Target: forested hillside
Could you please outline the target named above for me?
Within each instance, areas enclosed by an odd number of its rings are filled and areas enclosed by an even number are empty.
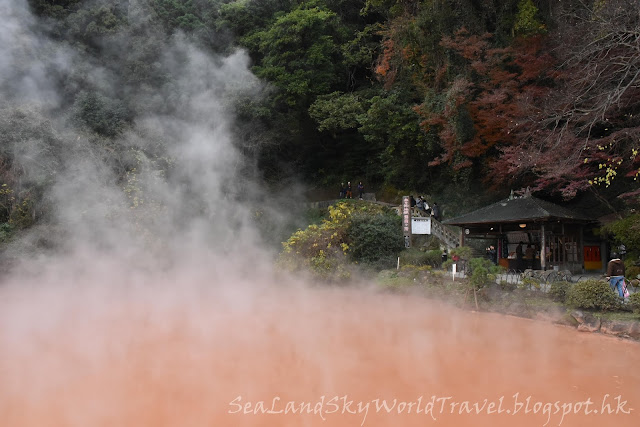
[[[622,211],[638,198],[636,179],[640,166],[640,11],[637,0],[580,1],[522,0],[115,0],[110,2],[69,0],[2,0],[0,7],[8,21],[0,33],[0,85],[3,96],[0,111],[0,239],[19,229],[85,212],[78,200],[108,202],[110,195],[79,195],[62,210],[51,201],[63,175],[70,179],[89,169],[103,175],[100,181],[121,190],[133,210],[145,208],[145,216],[164,209],[163,194],[153,180],[181,182],[180,202],[202,212],[209,198],[227,194],[251,195],[247,182],[264,180],[273,185],[294,179],[321,187],[337,188],[340,181],[362,179],[368,187],[423,191],[449,200],[450,211],[463,210],[477,200],[496,197],[527,188],[544,196],[576,200],[588,193],[612,211]],[[234,149],[189,157],[189,142],[212,133]],[[207,176],[212,165],[225,171],[213,192],[185,177],[194,173]]]

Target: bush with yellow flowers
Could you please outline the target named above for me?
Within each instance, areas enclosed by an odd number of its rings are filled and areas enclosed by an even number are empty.
[[[328,207],[328,217],[319,224],[311,224],[304,230],[299,230],[292,234],[287,241],[283,242],[283,248],[278,261],[280,266],[290,271],[308,270],[316,277],[326,280],[337,280],[350,278],[351,265],[366,262],[374,262],[385,256],[402,250],[402,236],[400,218],[396,213],[382,206],[360,201],[344,201]]]

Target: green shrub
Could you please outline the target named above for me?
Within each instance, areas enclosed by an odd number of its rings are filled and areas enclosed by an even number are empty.
[[[30,194],[28,193],[22,196],[20,200],[13,208],[10,215],[9,223],[17,229],[24,229],[29,227],[34,224],[34,202]]]
[[[567,293],[571,287],[571,283],[564,281],[558,282],[552,282],[548,293],[551,299],[558,302],[565,303],[567,297]]]
[[[469,262],[470,274],[469,279],[470,283],[475,289],[479,289],[496,281],[496,275],[501,271],[501,267],[494,265],[490,260],[483,258],[472,258]]]
[[[500,289],[504,291],[512,291],[516,289],[517,287],[517,283],[510,283],[504,280],[501,280],[499,284]]]
[[[635,313],[640,313],[640,292],[636,292],[636,293],[630,295],[629,300],[630,307],[632,308]]]
[[[626,268],[626,272],[625,276],[630,279],[636,279],[640,273],[640,267],[632,264],[628,266],[628,262],[629,261],[625,262]]]
[[[400,217],[385,207],[357,201],[344,201],[328,207],[328,218],[324,219],[318,224],[311,224],[305,229],[296,231],[283,244],[283,249],[277,262],[280,267],[290,271],[310,270],[316,277],[327,280],[343,280],[349,276],[349,261],[368,263],[380,263],[388,267],[392,265],[391,261],[403,247]]]
[[[541,288],[541,282],[538,278],[532,277],[523,277],[521,281],[520,287],[521,289],[538,290]]]
[[[440,248],[442,243],[439,239],[432,235],[432,237],[428,240],[426,248],[427,251],[435,251],[441,254],[441,252]]]
[[[289,271],[310,270],[316,277],[329,280],[342,278],[345,274],[345,267],[348,260],[347,253],[349,249],[346,231],[355,208],[353,204],[339,203],[337,205],[329,207],[330,216],[319,224],[311,224],[304,230],[299,230],[292,234],[283,244],[283,250],[280,254],[278,261],[279,266]]]
[[[400,260],[402,265],[406,265],[409,264],[419,266],[427,266],[436,267],[440,266],[441,262],[441,258],[442,252],[439,250],[434,250],[422,251],[418,249],[412,248],[403,250],[400,254]]]
[[[0,225],[0,242],[4,243],[5,242],[9,241],[13,235],[14,231],[14,228],[12,224],[8,223],[3,223],[1,224]]]
[[[412,278],[401,275],[400,276],[396,270],[384,270],[380,272],[379,271],[376,281],[382,288],[389,290],[399,290],[413,285],[414,283]]]
[[[579,308],[588,309],[593,309],[605,311],[612,311],[619,307],[619,302],[618,297],[610,287],[610,285],[605,281],[594,279],[578,282],[571,287],[566,294],[566,300],[569,305]]]
[[[326,218],[328,212],[324,209],[318,208],[309,208],[303,213],[305,222],[308,224],[321,224],[322,220]]]
[[[471,258],[472,252],[472,248],[469,246],[462,246],[454,248],[450,252],[451,259],[452,257],[457,255],[460,259],[464,260],[468,260]]]
[[[633,251],[640,247],[640,213],[636,213],[602,227],[605,231],[611,232],[615,237],[616,241],[625,245],[628,251]]]
[[[347,233],[350,249],[350,256],[352,260],[369,264],[377,262],[381,259],[396,255],[403,250],[404,246],[401,224],[401,217],[392,212],[358,212],[352,216]]]
[[[389,255],[380,257],[377,261],[369,263],[368,266],[375,271],[379,271],[383,270],[396,268],[397,264],[397,257],[394,253],[393,255]]]

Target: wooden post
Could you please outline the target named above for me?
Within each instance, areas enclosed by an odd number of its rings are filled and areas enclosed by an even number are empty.
[[[403,196],[402,207],[403,234],[405,243],[405,248],[411,247],[411,238],[412,234],[411,227],[411,202],[409,196]]]
[[[541,247],[540,254],[541,268],[542,270],[546,270],[546,240],[545,229],[545,225],[543,222],[541,225]]]
[[[581,267],[581,272],[585,274],[584,252],[584,225],[580,223],[579,233],[578,254],[578,262],[580,263]]]

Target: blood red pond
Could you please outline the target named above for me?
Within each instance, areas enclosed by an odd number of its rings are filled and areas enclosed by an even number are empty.
[[[444,426],[640,426],[640,344],[595,334],[579,333],[571,328],[494,314],[468,312],[421,298],[378,294],[364,290],[240,284],[231,286],[158,284],[134,288],[77,286],[7,286],[0,289],[0,426],[16,426],[122,426]]]

